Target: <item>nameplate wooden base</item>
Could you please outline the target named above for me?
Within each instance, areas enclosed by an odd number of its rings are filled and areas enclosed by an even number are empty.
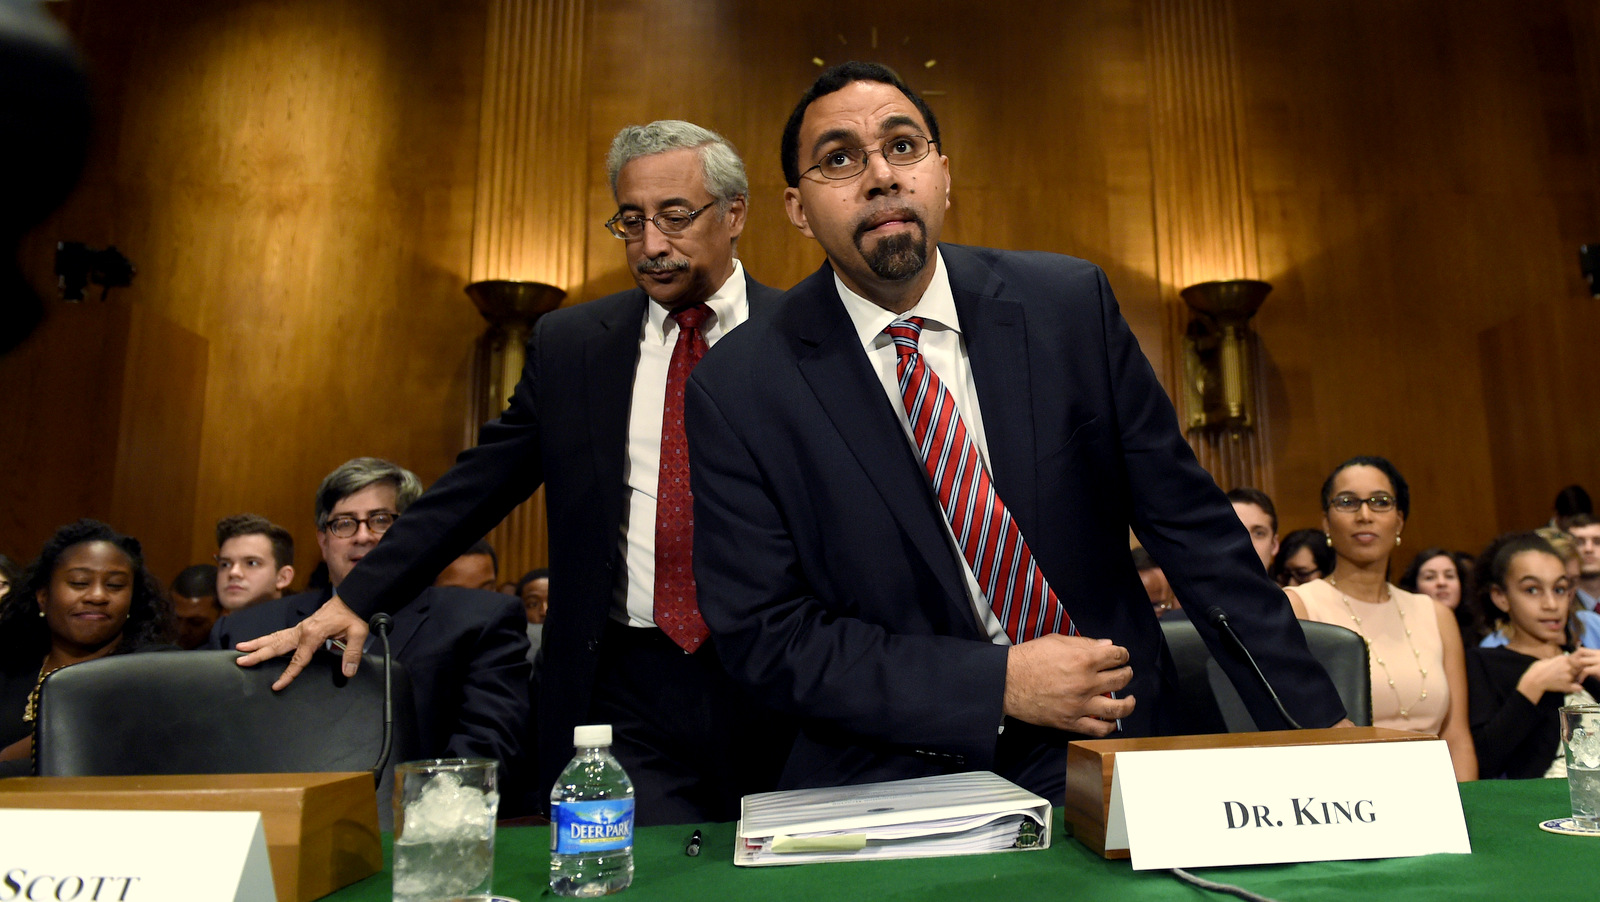
[[[1076,839],[1103,857],[1110,859],[1127,859],[1128,849],[1106,849],[1106,827],[1110,811],[1112,779],[1116,753],[1123,751],[1143,751],[1297,746],[1428,740],[1436,738],[1428,734],[1374,727],[1353,727],[1282,731],[1073,741],[1068,745],[1064,819]]]
[[[378,827],[374,782],[370,773],[186,775],[94,777],[23,777],[0,780],[0,808],[214,811],[259,811],[262,817],[278,902],[310,902],[383,869],[382,842]]]

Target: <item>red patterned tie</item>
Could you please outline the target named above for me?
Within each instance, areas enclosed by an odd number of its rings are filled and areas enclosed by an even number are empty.
[[[917,445],[954,536],[983,593],[1012,642],[1019,643],[1056,631],[1076,635],[1074,626],[1037,565],[1019,530],[995,490],[949,392],[920,355],[918,344],[924,320],[914,317],[891,324],[885,331],[894,341],[901,394]]]
[[[694,653],[709,634],[697,606],[695,582],[692,567],[693,509],[688,456],[683,420],[685,383],[690,372],[709,348],[701,329],[711,310],[702,303],[677,309],[669,314],[678,324],[678,336],[670,361],[663,414],[656,512],[653,619],[657,627],[688,653]]]

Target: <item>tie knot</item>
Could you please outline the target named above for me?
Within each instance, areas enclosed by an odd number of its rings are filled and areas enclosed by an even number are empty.
[[[912,354],[917,353],[919,340],[923,325],[923,319],[919,317],[912,317],[907,319],[893,322],[884,330],[892,339],[898,355],[903,357]]]
[[[669,316],[675,320],[681,328],[689,330],[699,330],[705,321],[711,314],[709,307],[704,302],[681,307],[672,311]]]

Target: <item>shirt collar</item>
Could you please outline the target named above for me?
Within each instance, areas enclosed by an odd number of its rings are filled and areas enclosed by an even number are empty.
[[[896,315],[854,292],[834,272],[834,284],[864,347],[870,350],[877,344],[890,341],[883,333],[891,323],[914,316],[922,317],[928,326],[961,332],[947,271],[936,245],[933,263],[935,270],[932,280],[916,305],[904,314]]]
[[[738,258],[734,258],[732,275],[706,301],[713,315],[703,328],[706,332],[715,324],[722,324],[723,333],[738,325],[742,318],[739,313],[746,308],[746,283],[742,266]],[[645,339],[663,343],[676,337],[677,321],[668,319],[670,311],[652,299],[647,304],[647,314],[645,328]]]

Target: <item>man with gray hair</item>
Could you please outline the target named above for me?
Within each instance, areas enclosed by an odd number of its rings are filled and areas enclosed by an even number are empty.
[[[526,622],[519,600],[495,592],[449,587],[413,590],[392,612],[391,650],[411,681],[423,757],[479,757],[499,760],[510,782],[528,779],[514,770],[520,763],[529,709]],[[318,542],[332,586],[263,602],[229,614],[214,627],[207,647],[228,648],[297,624],[325,604],[342,586],[359,562],[383,543],[392,528],[422,493],[422,484],[411,471],[380,458],[364,457],[347,461],[324,478],[314,498]],[[354,652],[381,653],[381,648],[362,639]]]
[[[732,820],[742,793],[772,787],[788,742],[729,680],[699,614],[691,565],[692,508],[682,418],[683,380],[708,348],[748,319],[764,317],[780,294],[748,277],[735,253],[748,211],[747,180],[740,157],[721,136],[688,122],[666,120],[620,130],[606,159],[617,210],[603,225],[620,242],[637,288],[551,313],[540,320],[528,345],[526,368],[508,408],[392,531],[339,585],[337,597],[304,623],[242,647],[250,664],[295,651],[280,685],[293,678],[308,652],[332,636],[359,643],[366,633],[365,618],[403,602],[543,483],[551,526],[549,612],[544,628],[535,799],[542,803],[571,752],[574,725],[607,721],[615,727],[613,750],[635,782],[638,824]]]

